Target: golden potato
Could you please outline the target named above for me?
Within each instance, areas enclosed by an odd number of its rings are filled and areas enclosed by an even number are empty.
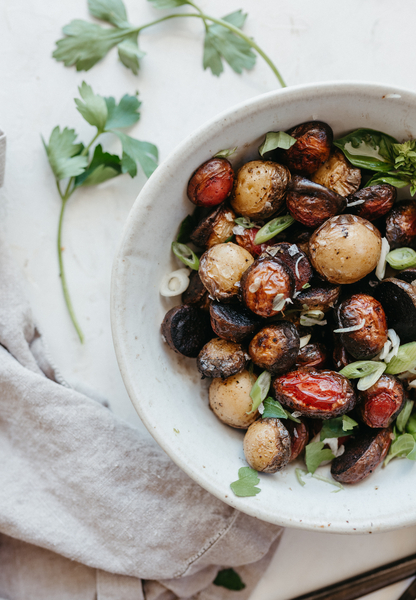
[[[247,269],[254,262],[254,258],[244,248],[232,243],[220,243],[207,250],[202,256],[200,260],[199,274],[202,282],[208,291],[212,298],[219,300],[228,300],[237,295],[239,291],[239,283],[242,275]]]
[[[247,369],[239,373],[225,379],[217,378],[213,379],[209,389],[209,403],[211,408],[217,417],[224,423],[235,428],[243,429],[247,429],[252,422],[258,417],[258,409],[251,414],[252,401],[250,394],[251,389],[256,377],[250,375]]]

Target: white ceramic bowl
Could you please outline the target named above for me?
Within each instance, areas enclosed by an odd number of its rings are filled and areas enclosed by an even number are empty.
[[[186,139],[157,170],[142,190],[130,213],[113,270],[112,291],[112,324],[115,347],[122,375],[131,399],[143,422],[157,442],[184,471],[204,488],[231,506],[260,519],[285,526],[341,533],[384,531],[416,523],[416,465],[409,460],[396,460],[355,486],[348,486],[340,493],[330,493],[337,488],[312,479],[302,488],[296,480],[293,463],[281,472],[271,475],[260,474],[261,493],[254,497],[242,498],[234,496],[229,486],[237,477],[238,468],[246,465],[243,452],[244,432],[224,426],[208,408],[206,380],[201,382],[194,360],[179,357],[162,342],[160,325],[167,310],[180,303],[180,297],[172,299],[161,298],[158,291],[162,276],[178,267],[170,251],[179,223],[194,208],[185,195],[187,182],[194,169],[221,149],[238,146],[238,151],[231,159],[235,167],[257,156],[257,149],[266,131],[282,130],[311,119],[318,119],[329,123],[337,137],[358,127],[367,127],[384,131],[401,140],[416,136],[416,93],[375,84],[340,82],[299,86],[274,92],[249,100],[218,116]]]

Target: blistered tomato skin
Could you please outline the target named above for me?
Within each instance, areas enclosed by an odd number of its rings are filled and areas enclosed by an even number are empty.
[[[365,424],[372,428],[384,428],[389,426],[401,411],[405,401],[405,395],[403,385],[400,380],[391,375],[382,375],[378,381],[367,390],[359,392],[358,397],[357,409],[361,417]]]
[[[269,317],[280,313],[282,309],[276,310],[273,305],[275,299],[278,294],[282,294],[282,299],[291,299],[294,292],[295,285],[293,276],[290,270],[280,259],[274,258],[263,258],[255,261],[247,270],[241,279],[240,286],[241,296],[246,307],[256,314],[263,317]]]
[[[289,150],[285,151],[285,162],[291,170],[308,174],[313,174],[327,161],[330,155],[333,138],[333,133],[331,128],[326,123],[318,121],[311,121],[299,125],[287,131],[288,134],[297,139],[297,141]]]
[[[352,326],[358,326],[364,322],[363,326],[359,329],[355,331],[340,334],[341,342],[348,352],[355,358],[360,360],[371,359],[378,355],[387,341],[387,323],[386,316],[381,303],[371,296],[364,294],[354,294],[351,298],[341,303],[337,311],[337,319],[339,328],[348,328]]]
[[[354,391],[347,378],[333,371],[327,370],[319,371],[313,368],[303,367],[276,378],[273,384],[276,399],[285,406],[299,412],[304,416],[312,418],[329,419],[347,413],[355,406],[356,400]]]
[[[188,183],[187,192],[189,200],[198,206],[207,207],[213,207],[224,201],[230,194],[233,188],[234,180],[234,171],[229,161],[222,158],[214,158],[200,165],[192,175]]]

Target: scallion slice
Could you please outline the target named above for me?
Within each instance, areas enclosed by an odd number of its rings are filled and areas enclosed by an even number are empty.
[[[250,392],[250,396],[252,400],[252,405],[251,409],[248,414],[255,412],[260,405],[267,397],[270,388],[271,382],[271,374],[267,371],[263,371],[257,379],[254,384]]]
[[[405,269],[412,267],[416,265],[416,253],[413,249],[404,247],[406,248],[398,248],[391,251],[387,254],[386,260],[391,267],[397,270]]]
[[[400,432],[404,431],[413,409],[414,403],[413,401],[407,400],[403,408],[399,414],[397,418],[396,423],[397,428]]]
[[[375,361],[357,361],[348,365],[338,372],[343,375],[349,379],[356,379],[365,377],[371,375],[379,369],[381,364],[383,367],[387,366],[383,363]]]
[[[176,242],[172,242],[172,250],[176,257],[189,267],[194,270],[198,270],[199,266],[199,260],[195,253],[190,249],[187,245]]]
[[[255,227],[255,224],[251,222],[250,218],[248,217],[238,217],[234,219],[234,222],[245,229],[250,229]]]
[[[365,391],[375,384],[379,379],[386,369],[386,363],[375,363],[378,365],[376,370],[373,373],[359,379],[357,385],[357,389],[361,391]]]
[[[254,239],[254,244],[258,245],[263,243],[269,240],[293,224],[295,220],[291,215],[286,215],[273,219],[261,228],[257,233]]]
[[[390,374],[394,375],[408,371],[413,368],[416,364],[416,342],[411,342],[400,346],[398,350],[397,355],[391,359],[387,366],[386,374]]]

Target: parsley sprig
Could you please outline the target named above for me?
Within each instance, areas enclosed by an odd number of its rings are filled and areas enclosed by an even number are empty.
[[[62,231],[65,208],[70,197],[79,188],[98,184],[128,172],[132,178],[137,174],[137,162],[148,178],[157,167],[158,151],[156,146],[148,142],[140,141],[118,130],[134,125],[140,118],[139,108],[141,103],[136,96],[125,95],[118,104],[113,97],[106,98],[94,93],[91,87],[83,82],[79,89],[81,99],[75,99],[78,111],[89,124],[96,128],[96,132],[91,141],[85,146],[81,143],[75,143],[77,135],[74,129],[55,127],[50,136],[48,143],[43,140],[48,159],[55,178],[58,192],[62,202],[58,225],[57,244],[60,277],[64,296],[70,317],[82,343],[84,338],[82,331],[75,315],[67,284],[62,253]],[[94,146],[99,137],[105,133],[117,136],[122,144],[122,156],[104,152],[100,143]]]
[[[109,24],[111,28],[81,20],[74,20],[63,28],[64,37],[57,42],[57,47],[53,54],[56,60],[64,62],[65,66],[75,66],[78,71],[90,69],[108,53],[116,45],[121,62],[135,74],[139,71],[140,61],[146,54],[139,48],[138,39],[140,32],[164,21],[177,18],[197,18],[202,20],[205,30],[203,57],[203,69],[209,68],[214,75],[219,76],[223,71],[223,60],[225,60],[236,73],[241,74],[244,69],[249,70],[254,67],[256,60],[255,51],[262,57],[272,70],[282,87],[286,85],[280,73],[272,61],[250,36],[241,31],[247,17],[240,9],[220,19],[207,15],[191,0],[148,0],[157,9],[175,9],[186,5],[191,7],[197,12],[187,12],[171,13],[146,24],[137,27],[129,22],[126,9],[122,0],[88,0],[89,11],[92,16]]]

